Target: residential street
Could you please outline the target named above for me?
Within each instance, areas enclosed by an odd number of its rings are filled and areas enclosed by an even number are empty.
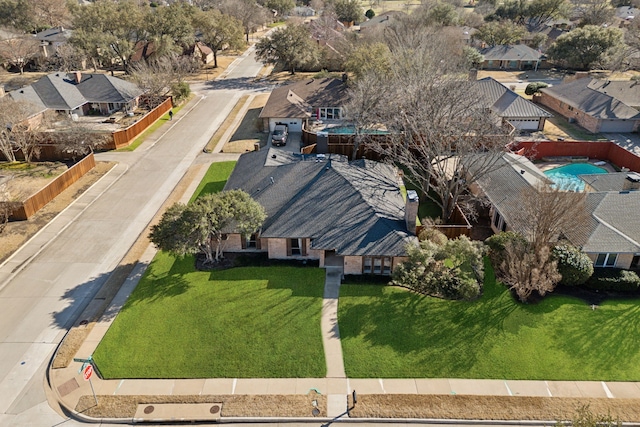
[[[197,96],[175,117],[169,129],[161,129],[156,143],[143,145],[134,153],[104,153],[96,156],[98,160],[114,160],[120,162],[98,185],[101,192],[98,198],[80,197],[69,210],[78,213],[73,217],[62,215],[53,228],[56,232],[44,231],[32,241],[31,250],[19,252],[0,267],[0,395],[0,426],[23,426],[80,425],[64,419],[49,407],[43,386],[45,369],[59,342],[141,233],[232,108],[244,91],[253,89],[251,81],[261,68],[250,49],[241,59],[232,64],[222,81],[203,83],[191,87]]]

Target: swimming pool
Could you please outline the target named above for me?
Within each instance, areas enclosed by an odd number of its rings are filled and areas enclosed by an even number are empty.
[[[355,126],[341,126],[325,127],[322,131],[326,132],[330,134],[334,134],[351,135],[355,133]],[[363,131],[364,134],[388,134],[389,132],[387,131],[371,129],[368,129]]]
[[[600,174],[609,173],[606,169],[598,167],[588,163],[573,163],[571,164],[552,169],[544,172],[547,177],[553,181],[555,187],[567,191],[584,191],[585,186],[585,182],[577,176],[579,175],[594,174]]]

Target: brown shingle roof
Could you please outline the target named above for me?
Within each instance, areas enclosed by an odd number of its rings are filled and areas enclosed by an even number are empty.
[[[327,107],[341,107],[347,100],[347,89],[345,84],[341,80],[332,78],[326,78],[322,79],[308,79],[274,89],[271,94],[259,117],[264,118],[276,117],[279,118],[306,118],[310,117],[316,108]]]

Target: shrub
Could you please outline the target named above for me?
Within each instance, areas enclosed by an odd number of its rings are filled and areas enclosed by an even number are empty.
[[[369,19],[373,19],[371,18],[375,17],[375,13],[372,9],[368,9],[365,13],[365,16]]]
[[[525,238],[517,233],[511,231],[507,231],[492,235],[484,241],[485,245],[489,247],[489,256],[494,266],[499,266],[504,256],[505,249],[508,243],[521,244],[528,244]]]
[[[412,244],[407,247],[408,260],[404,262],[394,269],[391,284],[408,288],[423,294],[449,299],[471,299],[477,297],[481,291],[481,281],[483,277],[483,246],[478,242],[471,242],[466,236],[453,240],[448,240],[445,245],[440,245],[428,240],[423,241],[418,245]]]
[[[429,241],[441,246],[446,244],[448,240],[447,236],[443,233],[436,229],[432,227],[427,227],[420,232],[418,237],[420,241]]]
[[[637,273],[632,271],[614,268],[595,268],[593,275],[589,278],[585,284],[585,287],[598,290],[605,290],[627,292],[637,291],[640,286],[640,278]]]
[[[540,89],[548,87],[548,84],[543,82],[534,82],[528,84],[525,89],[525,94],[528,95],[532,95],[538,92]]]
[[[592,275],[594,270],[592,261],[587,255],[574,246],[567,244],[562,244],[553,248],[552,255],[554,259],[558,262],[558,271],[562,276],[560,284],[571,286],[581,285],[587,281]]]
[[[172,85],[171,90],[172,95],[177,102],[181,101],[185,99],[189,96],[191,92],[188,83],[184,82],[179,82]]]

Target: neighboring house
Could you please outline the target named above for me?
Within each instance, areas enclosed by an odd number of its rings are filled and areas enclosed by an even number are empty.
[[[318,120],[341,120],[343,116],[342,106],[348,101],[347,87],[342,80],[331,78],[314,79],[312,78],[276,88],[271,93],[259,116],[263,121],[265,131],[272,131],[277,123],[287,124],[290,132],[301,132],[311,119]]]
[[[547,118],[552,117],[552,115],[532,102],[526,100],[491,77],[488,77],[477,81],[478,87],[488,108],[495,114],[512,125],[518,130],[535,131],[543,130]]]
[[[390,165],[362,159],[349,163],[344,156],[303,155],[272,149],[246,153],[241,156],[225,186],[225,190],[241,189],[247,192],[266,209],[267,218],[260,232],[243,240],[239,234],[229,234],[225,247],[226,252],[258,251],[268,253],[269,259],[318,259],[321,267],[327,264],[343,266],[344,274],[389,274],[406,256],[406,244],[417,241],[415,234],[418,199],[408,201],[408,221],[405,221],[405,204],[399,188],[399,176],[397,170]]]
[[[138,104],[138,99],[143,92],[138,86],[124,80],[104,74],[85,74],[78,72],[68,74],[60,72],[46,75],[30,85],[8,93],[15,100],[27,101],[42,108],[81,116],[94,113],[102,115],[108,115],[116,111],[123,110],[132,111]]]
[[[547,65],[543,56],[540,52],[525,45],[519,44],[517,45],[498,45],[481,49],[479,51],[484,57],[484,61],[479,68],[488,69],[536,70]]]
[[[522,40],[522,43],[527,44],[532,41],[534,36],[538,34],[542,34],[546,36],[546,40],[540,48],[544,51],[561,35],[566,33],[567,31],[555,26],[553,26],[548,23],[542,23],[540,24],[530,24],[526,25],[527,33]]]
[[[631,23],[635,19],[640,16],[640,9],[632,6],[621,6],[616,8],[615,12],[615,16],[621,26],[627,25]]]
[[[375,16],[372,18],[362,22],[359,25],[359,31],[365,31],[375,29],[382,29],[390,25],[395,22],[397,18],[400,18],[406,16],[406,13],[399,11],[388,11]]]
[[[479,31],[475,28],[467,26],[445,26],[441,28],[442,32],[443,32],[461,41],[466,45],[472,45],[476,44],[472,36]]]
[[[640,211],[640,175],[633,172],[616,173],[580,176],[586,183],[587,198],[586,203],[590,219],[579,232],[564,236],[574,245],[581,248],[592,260],[597,267],[637,268],[640,263],[640,223],[632,214]],[[549,182],[545,175],[525,157],[507,152],[500,161],[500,166],[478,180],[473,187],[474,192],[482,192],[490,201],[491,228],[495,232],[512,230],[518,232],[520,228],[514,219],[514,212],[521,209],[518,200],[523,191],[531,187],[536,187]]]
[[[536,102],[549,107],[565,117],[571,122],[575,121],[583,127],[593,133],[606,132],[619,132],[623,133],[637,131],[640,127],[640,112],[636,109],[640,103],[640,81],[612,81],[581,78],[570,82],[546,88],[540,89],[540,95],[536,97]]]
[[[296,6],[293,10],[292,15],[297,16],[304,17],[308,17],[315,16],[316,12],[315,9],[312,8],[308,6]]]
[[[39,41],[42,48],[43,57],[49,57],[55,55],[55,54],[60,46],[66,43],[71,36],[72,31],[60,26],[38,32],[34,37]]]
[[[198,61],[203,64],[208,64],[214,61],[214,54],[213,50],[201,42],[197,42],[184,53],[190,55]]]

